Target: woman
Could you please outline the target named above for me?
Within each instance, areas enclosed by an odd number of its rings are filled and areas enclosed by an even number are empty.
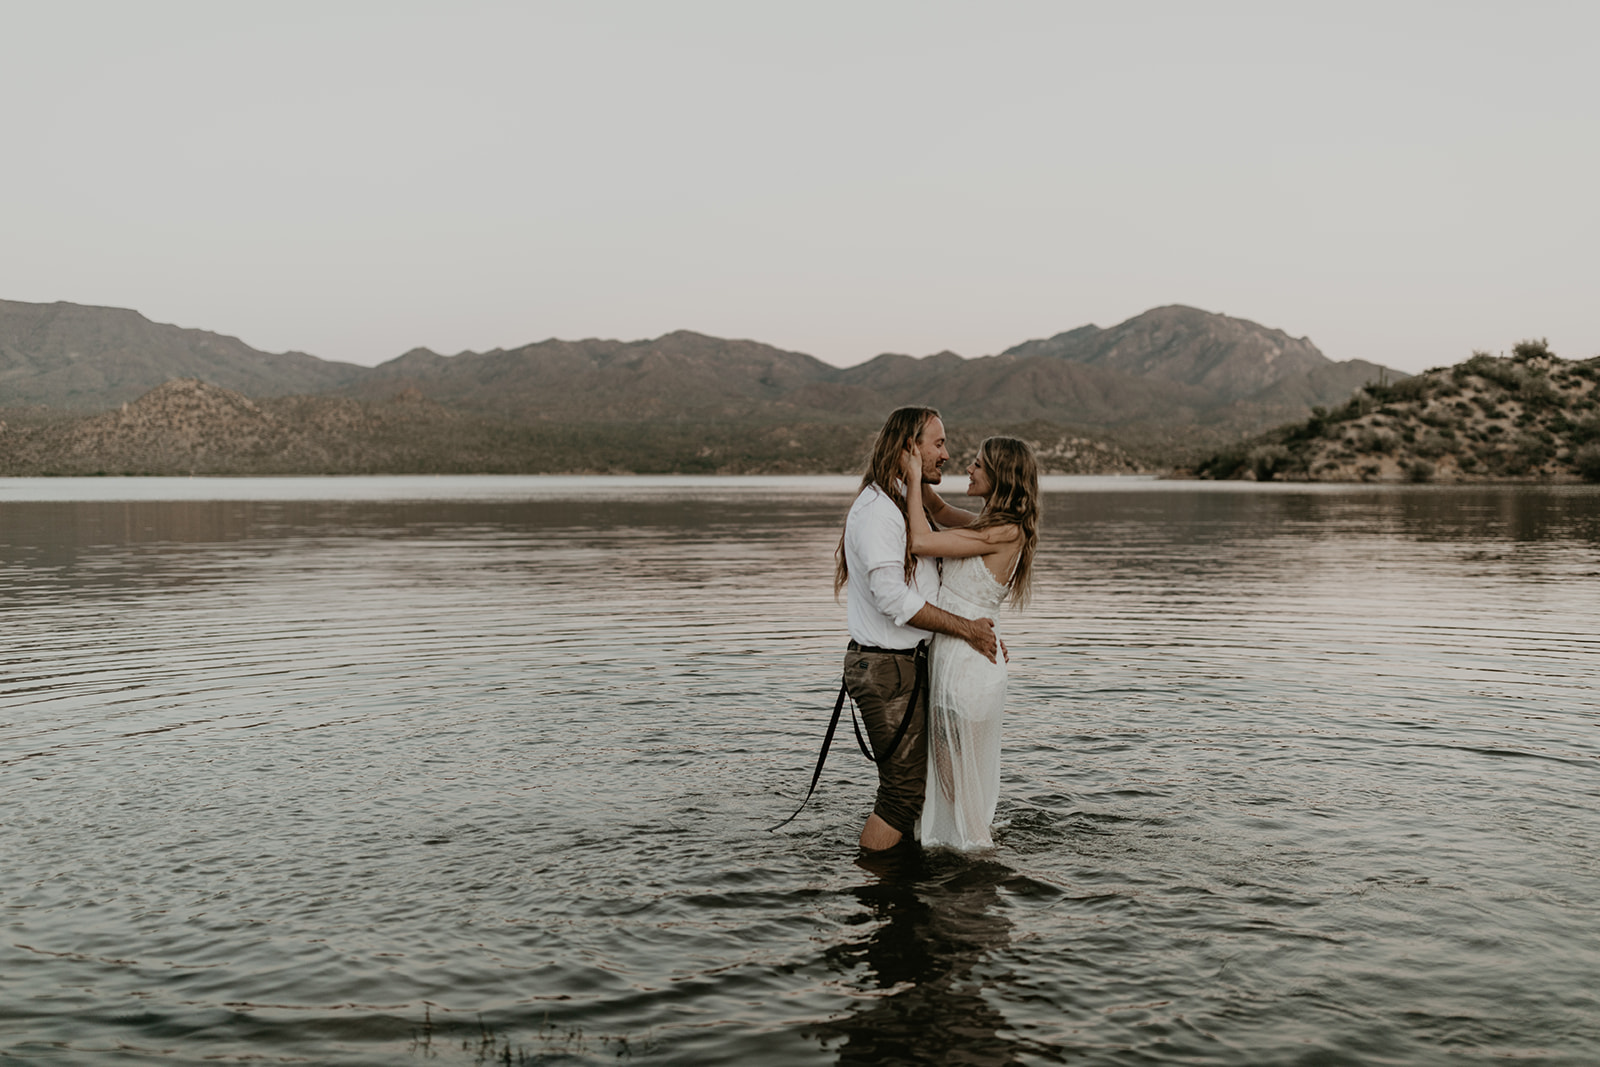
[[[1028,443],[1007,436],[984,439],[969,470],[968,495],[983,498],[983,510],[969,526],[935,532],[923,509],[921,458],[914,445],[902,457],[910,549],[915,555],[943,557],[939,607],[966,617],[992,616],[1005,598],[1020,606],[1028,596],[1039,519],[1037,462]],[[927,795],[919,826],[923,845],[971,849],[992,847],[990,827],[998,797],[1000,734],[1006,684],[1006,661],[991,662],[963,641],[936,634],[932,640]]]

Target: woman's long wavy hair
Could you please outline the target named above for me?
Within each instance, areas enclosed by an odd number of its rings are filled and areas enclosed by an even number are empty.
[[[874,484],[893,501],[904,516],[907,508],[905,495],[902,489],[901,456],[911,444],[918,441],[929,421],[940,416],[938,411],[930,407],[908,406],[896,409],[889,415],[875,440],[870,461],[861,481],[860,490]],[[849,580],[842,532],[835,554],[836,562],[834,593],[836,598]],[[908,540],[905,562],[905,576],[908,583],[912,580],[916,561],[910,550]]]
[[[1021,607],[1027,602],[1031,589],[1031,565],[1037,543],[1040,520],[1038,470],[1036,457],[1029,443],[1013,437],[993,436],[983,440],[978,449],[978,457],[992,484],[992,490],[979,517],[969,528],[974,530],[1003,525],[1016,525],[1022,535],[1023,543],[1015,568],[1007,584],[1013,604]]]

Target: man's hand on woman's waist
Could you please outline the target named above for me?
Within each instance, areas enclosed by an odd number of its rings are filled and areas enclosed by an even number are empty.
[[[958,638],[966,642],[991,662],[995,662],[999,644],[992,618],[969,619],[955,615],[931,604],[927,604],[909,619],[909,625],[917,628]]]

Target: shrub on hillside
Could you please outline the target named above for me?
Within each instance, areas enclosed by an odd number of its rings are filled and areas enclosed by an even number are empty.
[[[1432,379],[1422,375],[1418,375],[1393,382],[1368,383],[1362,388],[1365,393],[1381,404],[1412,402],[1426,398],[1432,390]]]
[[[1556,407],[1560,405],[1562,400],[1561,391],[1552,384],[1545,374],[1532,374],[1525,379],[1520,390],[1520,397],[1524,405],[1532,409]]]
[[[1330,418],[1336,421],[1347,421],[1361,417],[1367,413],[1367,400],[1358,392],[1353,396],[1342,406],[1333,410],[1330,414]]]
[[[1368,453],[1388,453],[1394,450],[1396,443],[1395,435],[1387,432],[1369,428],[1362,431],[1355,442],[1355,446],[1358,451]]]
[[[1442,434],[1434,432],[1426,432],[1418,437],[1413,447],[1416,454],[1427,459],[1436,459],[1449,450],[1449,441]]]
[[[1249,451],[1249,463],[1257,481],[1269,481],[1281,474],[1288,472],[1293,467],[1293,458],[1289,449],[1282,445],[1263,445]]]
[[[1225,480],[1236,477],[1249,461],[1246,451],[1242,446],[1221,450],[1199,463],[1195,472],[1202,478]]]
[[[1600,440],[1600,417],[1591,416],[1587,418],[1571,423],[1568,432],[1570,442],[1576,446],[1582,446]]]
[[[1473,398],[1486,418],[1497,419],[1504,417],[1504,412],[1493,400],[1483,395],[1479,395]]]
[[[1587,481],[1600,482],[1600,444],[1591,444],[1578,449],[1574,455],[1574,465],[1577,473]]]
[[[1468,376],[1474,376],[1510,391],[1520,390],[1524,379],[1524,371],[1509,360],[1498,358],[1482,351],[1475,351],[1469,359],[1455,368],[1452,375],[1458,383]]]
[[[1330,414],[1326,408],[1319,406],[1314,406],[1308,419],[1303,423],[1291,425],[1283,429],[1283,441],[1289,444],[1321,438],[1336,439],[1339,435],[1338,424],[1341,420],[1338,413]]]
[[[1552,444],[1539,436],[1527,434],[1517,436],[1512,452],[1505,459],[1505,471],[1512,476],[1526,475],[1541,467],[1554,456],[1555,450]]]

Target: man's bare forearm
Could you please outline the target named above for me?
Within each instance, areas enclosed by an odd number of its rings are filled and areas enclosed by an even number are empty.
[[[954,637],[966,642],[994,663],[998,644],[993,622],[990,618],[970,619],[953,614],[930,603],[926,605],[908,620],[908,624],[917,628]]]

